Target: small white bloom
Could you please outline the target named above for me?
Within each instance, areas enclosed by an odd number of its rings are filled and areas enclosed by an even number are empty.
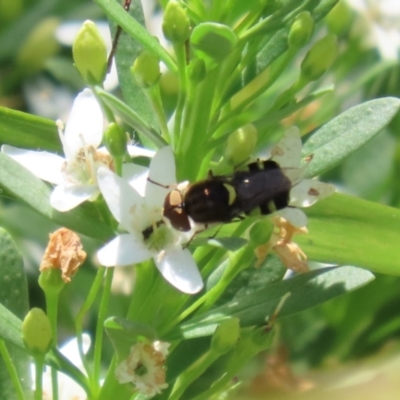
[[[302,145],[300,133],[298,127],[293,127],[286,131],[284,135],[277,145],[273,147],[271,153],[273,161],[277,162],[285,174],[291,181],[293,186],[290,192],[290,200],[289,207],[280,210],[276,213],[289,222],[295,227],[305,227],[307,224],[307,218],[303,211],[296,207],[309,207],[319,200],[329,196],[335,192],[335,186],[314,179],[303,179],[302,177],[307,166],[300,168]]]
[[[355,21],[354,31],[362,40],[367,47],[377,47],[382,59],[389,60],[399,60],[400,38],[400,2],[397,0],[347,0],[348,4],[359,14],[360,18]]]
[[[21,149],[6,145],[2,145],[2,151],[24,166],[41,179],[56,185],[50,197],[50,205],[61,212],[70,210],[87,200],[94,200],[99,194],[97,182],[97,169],[102,166],[113,170],[113,159],[104,148],[98,149],[103,137],[104,120],[101,108],[91,90],[86,89],[76,96],[64,133],[62,121],[57,121],[60,139],[64,150],[65,158],[55,154],[44,151],[36,151]],[[128,146],[128,152],[134,156],[141,155],[141,150],[134,146]],[[149,151],[143,149],[142,155],[149,156]]]
[[[58,400],[87,400],[87,393],[75,381],[65,374],[58,372],[57,374],[58,388]],[[82,371],[84,370],[81,358],[79,352],[77,339],[73,338],[61,347],[60,352],[73,364]],[[51,368],[47,366],[43,376],[43,399],[50,400],[53,398],[52,389]],[[82,334],[83,350],[85,354],[88,352],[91,342],[89,334]],[[35,368],[33,364],[31,365],[32,377],[32,381],[35,382]]]
[[[100,168],[98,172],[98,184],[111,212],[115,218],[127,232],[118,236],[97,252],[99,262],[106,267],[123,266],[139,263],[153,257],[157,267],[165,279],[179,290],[186,293],[196,293],[203,288],[202,279],[189,249],[183,249],[182,244],[188,241],[187,234],[179,232],[169,227],[165,222],[162,216],[162,209],[164,201],[169,189],[154,184],[146,180],[146,184],[143,197],[129,184],[108,169]],[[171,147],[165,147],[159,150],[151,161],[149,174],[152,180],[163,185],[169,185],[175,181],[175,169],[173,153]],[[143,174],[139,177],[143,181]]]
[[[169,386],[165,381],[165,363],[168,352],[169,343],[157,341],[153,343],[147,342],[139,342],[132,346],[128,357],[117,366],[115,373],[118,382],[122,384],[129,383],[133,383],[139,392],[149,397],[153,397]]]

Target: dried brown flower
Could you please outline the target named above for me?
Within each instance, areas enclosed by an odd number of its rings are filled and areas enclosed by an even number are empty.
[[[41,263],[40,270],[42,272],[48,269],[60,269],[64,282],[68,283],[71,281],[71,277],[76,273],[79,267],[86,260],[86,253],[83,249],[79,236],[72,231],[66,228],[62,228],[49,235],[50,239]]]

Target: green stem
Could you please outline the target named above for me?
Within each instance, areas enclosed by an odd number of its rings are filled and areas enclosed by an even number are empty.
[[[190,384],[195,381],[198,377],[204,373],[208,367],[218,359],[221,355],[211,350],[210,350],[202,356],[191,365],[182,372],[177,379],[170,395],[169,400],[176,400],[181,399],[183,394]]]
[[[170,142],[170,135],[166,120],[166,118],[163,106],[161,97],[159,84],[158,83],[148,89],[144,90],[145,94],[149,99],[153,106],[154,110],[156,113],[157,119],[159,123],[161,131],[161,135],[165,141]]]
[[[91,382],[95,382],[94,381],[88,362],[83,350],[83,342],[82,338],[83,330],[83,320],[88,311],[93,304],[102,283],[105,271],[105,267],[100,267],[97,272],[95,279],[87,296],[85,301],[78,312],[76,316],[75,323],[75,328],[77,336],[78,348],[81,359],[86,372]],[[94,384],[92,387],[96,387]]]
[[[5,343],[1,338],[0,341],[0,354],[8,373],[10,377],[15,390],[16,395],[18,400],[24,400],[25,397],[17,371],[13,363]]]
[[[53,337],[52,343],[53,347],[57,347],[57,336],[58,338],[57,327],[58,303],[59,299],[59,291],[56,292],[51,290],[45,290],[46,304],[47,315],[50,321]],[[55,368],[51,368],[51,375],[53,398],[54,400],[58,400],[58,386],[57,371]]]
[[[186,53],[184,43],[179,45],[175,45],[174,48],[177,60],[179,83],[179,90],[178,101],[177,106],[175,111],[174,126],[174,143],[177,147],[181,131],[182,120],[183,112],[185,105],[185,100],[187,89],[186,63]]]
[[[109,301],[114,268],[107,268],[106,273],[103,292],[100,304],[98,318],[96,326],[95,342],[94,351],[94,365],[93,382],[96,388],[95,394],[100,390],[100,377],[101,357],[102,345],[104,333],[104,321],[106,317]]]
[[[43,398],[43,388],[42,383],[44,363],[44,358],[42,357],[38,357],[34,359],[35,369],[35,388],[34,399],[37,400],[42,400]],[[53,397],[55,393],[54,390],[54,386],[53,388]],[[58,398],[58,394],[57,392],[57,396]]]

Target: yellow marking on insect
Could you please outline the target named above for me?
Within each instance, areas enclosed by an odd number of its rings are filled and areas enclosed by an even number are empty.
[[[228,205],[232,205],[236,198],[236,192],[233,186],[229,184],[223,184],[223,185],[226,189],[228,192],[229,197],[228,201]]]

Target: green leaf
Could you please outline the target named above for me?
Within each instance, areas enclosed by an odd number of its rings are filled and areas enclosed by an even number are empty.
[[[119,358],[126,358],[130,351],[130,348],[141,339],[146,339],[153,341],[157,339],[157,332],[149,325],[116,317],[111,317],[105,321],[104,326],[108,335]]]
[[[116,53],[115,58],[120,86],[126,104],[139,115],[144,122],[148,125],[149,129],[158,130],[158,122],[152,106],[141,87],[135,85],[132,77],[131,68],[135,60],[143,50],[143,46],[141,42],[133,39],[124,32],[120,36]],[[140,0],[135,0],[131,2],[129,14],[125,11],[123,11],[125,17],[137,24],[142,30],[144,27],[144,17]],[[112,19],[109,20],[112,35],[115,36],[116,26]],[[143,144],[147,146],[146,137],[142,138]],[[114,1],[114,6],[120,8],[118,3]]]
[[[18,147],[37,150],[37,149],[53,151],[62,151],[62,149],[55,122],[50,120],[22,112],[0,107],[0,143],[6,143]]]
[[[375,272],[396,275],[400,275],[400,210],[364,200],[341,194],[335,194],[329,198],[325,199],[306,210],[309,220],[308,227],[309,235],[295,236],[295,241],[299,243],[302,249],[310,259],[322,262],[338,264],[349,264],[370,269]]]
[[[93,212],[93,208],[89,203],[79,207],[71,211],[63,213],[57,211],[50,206],[49,201],[51,190],[46,184],[18,163],[5,154],[0,152],[0,187],[4,189],[16,198],[24,202],[37,212],[60,225],[68,228],[77,232],[99,240],[108,240],[113,234],[112,229],[106,224],[98,219],[100,218]]]
[[[344,159],[370,140],[386,126],[396,114],[400,107],[400,99],[390,97],[386,98],[373,100],[354,107],[346,111],[323,126],[315,132],[305,144],[303,148],[303,155],[308,155],[313,154],[313,158],[308,167],[307,172],[309,176],[315,176],[323,173],[341,163]]]
[[[141,133],[151,142],[158,148],[166,146],[167,144],[163,138],[138,114],[133,109],[129,107],[119,99],[100,88],[96,87],[96,92],[98,95],[111,110],[115,112],[115,114],[121,117],[123,121],[129,125],[133,128]]]
[[[114,0],[94,0],[103,10],[108,17],[118,25],[122,27],[123,30],[140,43],[147,49],[152,52],[164,62],[171,71],[176,72],[177,68],[175,63],[172,58],[164,48],[159,43],[156,38],[149,33],[139,22],[131,17],[123,8],[119,3]],[[133,0],[131,7],[133,9],[139,7],[141,8],[140,2],[134,2]]]
[[[209,238],[202,237],[195,238],[192,243],[194,249],[200,246],[208,245],[220,248],[223,248],[229,251],[235,251],[245,246],[248,242],[248,240],[238,237],[215,237]]]
[[[25,316],[28,311],[28,290],[27,281],[24,268],[22,256],[9,234],[4,229],[0,228],[0,303],[21,319]]]
[[[8,352],[15,367],[22,385],[23,391],[27,394],[31,391],[30,383],[30,358],[25,349],[22,339],[22,335],[21,331],[22,321],[18,318],[9,310],[0,303],[0,338],[5,341]],[[15,395],[15,391],[10,379],[8,372],[5,367],[3,360],[0,357],[0,388],[1,398],[13,400],[17,398]],[[16,252],[12,250],[11,251],[15,252],[14,257],[16,257]],[[2,241],[4,244],[4,237]]]
[[[17,317],[10,311],[1,304],[0,305],[0,338],[8,343],[13,345],[20,349],[25,350],[25,347],[22,340],[22,334],[21,330],[22,326],[22,321]]]
[[[237,298],[233,301],[190,320],[168,334],[165,340],[172,340],[180,338],[188,339],[203,336],[211,335],[222,321],[232,317],[238,317],[242,327],[266,324],[268,320],[274,313],[282,297],[290,293],[279,313],[278,318],[288,316],[303,311],[362,286],[375,279],[371,272],[355,267],[332,267],[317,270],[302,274],[289,279],[268,285],[265,288]]]

